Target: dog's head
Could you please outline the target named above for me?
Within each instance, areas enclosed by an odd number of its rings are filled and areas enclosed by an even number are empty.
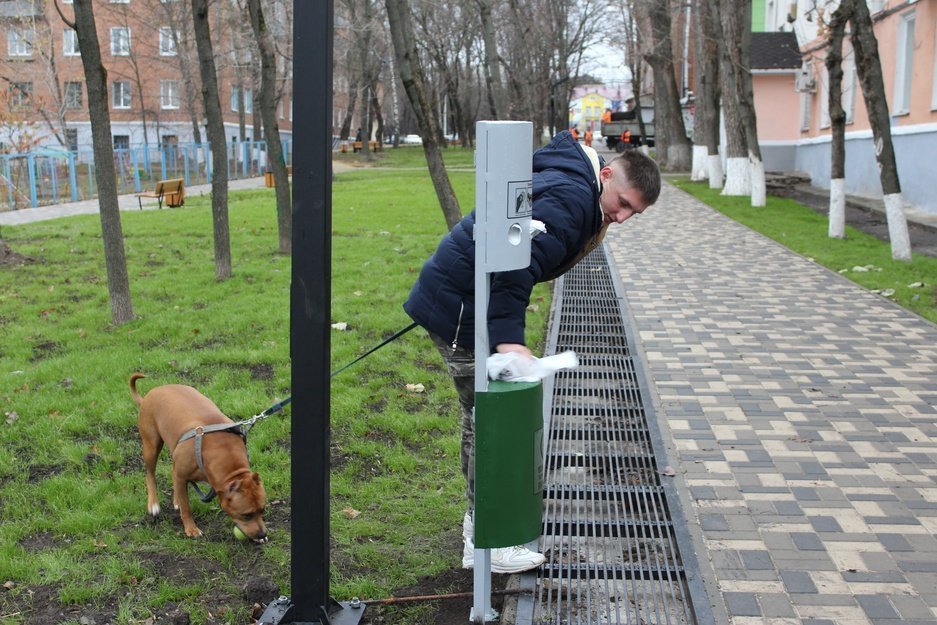
[[[227,483],[219,499],[222,509],[234,520],[236,524],[246,536],[255,542],[264,543],[268,541],[263,517],[266,501],[265,491],[258,474],[254,472]]]

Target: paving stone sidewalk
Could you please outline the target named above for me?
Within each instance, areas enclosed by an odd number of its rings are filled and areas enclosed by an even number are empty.
[[[677,470],[676,482],[718,623],[788,625],[937,624],[937,326],[719,214],[667,184],[659,203],[646,213],[609,232],[606,241],[618,269],[652,390],[651,402],[667,443],[668,462]]]

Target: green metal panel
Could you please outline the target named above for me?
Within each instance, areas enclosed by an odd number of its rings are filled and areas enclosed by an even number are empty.
[[[752,32],[766,32],[766,11],[765,0],[752,0]]]
[[[493,381],[486,392],[476,392],[475,437],[475,516],[474,523],[476,548],[494,548],[524,544],[539,537],[541,531],[543,455],[542,383]]]

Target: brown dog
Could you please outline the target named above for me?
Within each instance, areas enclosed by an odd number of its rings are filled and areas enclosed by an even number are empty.
[[[136,381],[146,376],[135,372],[130,378],[131,396],[139,407],[138,428],[142,442],[149,514],[156,516],[160,511],[155,473],[156,462],[164,443],[168,444],[173,464],[173,506],[179,511],[186,536],[198,538],[202,533],[195,523],[190,510],[187,490],[189,482],[207,482],[216,491],[221,506],[246,536],[257,542],[267,542],[267,536],[263,519],[266,496],[259,475],[250,470],[244,438],[237,430],[201,431],[202,427],[234,423],[219,410],[213,402],[189,385],[166,385],[153,388],[142,398],[136,390]],[[201,461],[197,458],[196,439],[200,438]]]

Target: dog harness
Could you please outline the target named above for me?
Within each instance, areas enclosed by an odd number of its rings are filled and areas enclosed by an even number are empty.
[[[193,438],[195,439],[195,450],[196,460],[199,468],[207,479],[207,472],[205,471],[202,454],[202,441],[205,434],[213,432],[229,431],[239,435],[243,439],[246,449],[246,443],[247,433],[242,428],[240,423],[223,423],[196,427],[184,433],[177,441],[176,447],[183,442]],[[203,492],[198,483],[193,481],[191,484],[202,501],[206,503],[210,501],[216,496],[216,491],[209,485],[208,492]]]

